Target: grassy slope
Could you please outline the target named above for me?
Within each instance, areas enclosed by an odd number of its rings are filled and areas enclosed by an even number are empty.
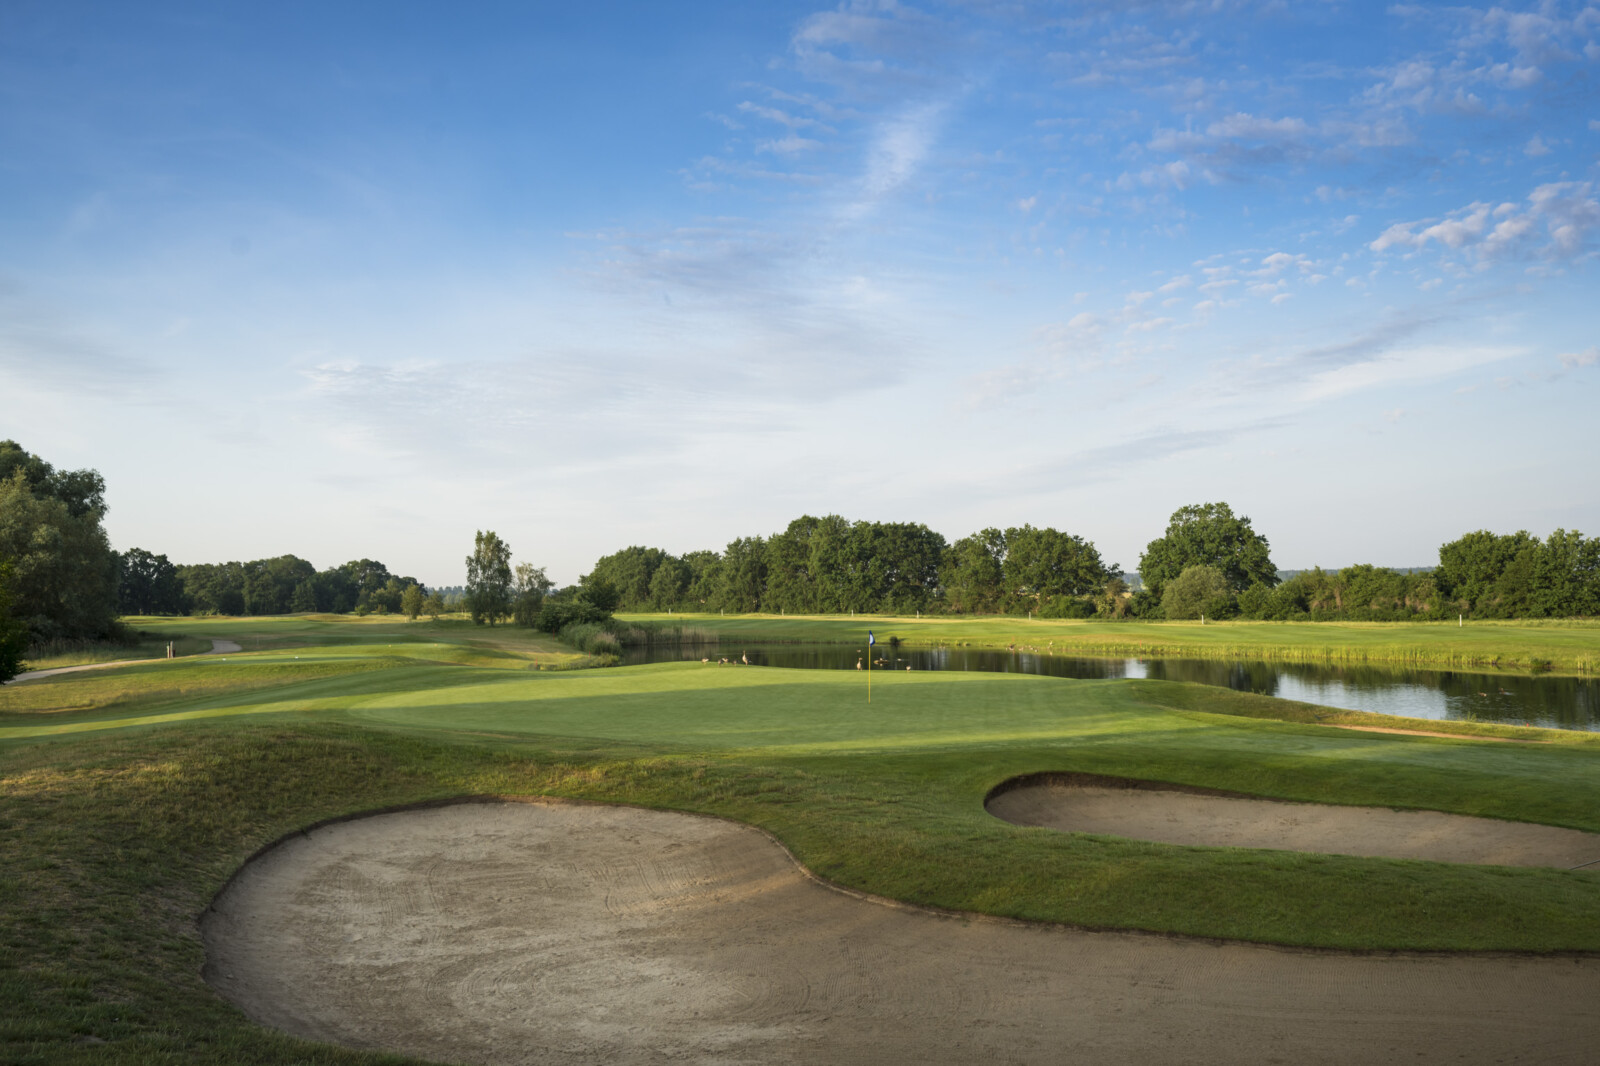
[[[918,645],[959,644],[1002,647],[1016,645],[1071,654],[1124,654],[1178,657],[1392,663],[1396,664],[1527,668],[1537,660],[1567,674],[1600,672],[1600,621],[1435,623],[1123,622],[1048,620],[987,616],[861,617],[741,615],[737,616],[640,614],[627,618],[687,626],[730,640],[843,643],[861,640],[870,627],[881,641],[893,636]]]
[[[128,1061],[357,1062],[377,1059],[298,1043],[251,1027],[201,985],[194,918],[237,865],[260,845],[325,816],[459,794],[558,794],[720,814],[767,827],[816,872],[858,888],[928,904],[1054,921],[1320,946],[1600,950],[1600,875],[1159,845],[1012,827],[987,816],[980,801],[991,786],[1019,772],[1078,770],[1169,780],[1298,799],[1421,807],[1600,829],[1600,736],[1520,731],[1553,743],[1504,744],[1357,733],[1251,715],[1305,715],[1305,708],[1258,696],[1163,682],[1077,682],[1023,675],[887,675],[875,681],[871,708],[853,674],[677,664],[581,673],[530,672],[525,661],[483,659],[484,648],[438,640],[403,645],[351,639],[330,646],[72,675],[0,689],[0,893],[0,1061],[105,1061],[113,1049]],[[169,689],[184,670],[191,688],[174,700]]]
[[[175,643],[174,651],[179,657],[200,654],[210,651],[211,641],[163,629],[159,632],[142,630],[137,633],[137,640],[130,644],[111,642],[89,642],[61,652],[30,656],[26,661],[26,670],[40,670],[108,662],[165,658],[167,641]]]

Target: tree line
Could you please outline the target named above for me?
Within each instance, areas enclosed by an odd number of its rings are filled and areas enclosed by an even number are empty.
[[[736,538],[721,552],[706,549],[677,556],[659,548],[635,546],[601,557],[577,588],[595,582],[612,590],[621,611],[720,611],[734,613],[891,613],[1030,614],[1036,617],[1121,619],[1400,620],[1465,616],[1484,619],[1594,616],[1600,613],[1600,540],[1559,529],[1542,541],[1524,531],[1503,536],[1479,530],[1440,547],[1437,567],[1402,571],[1364,564],[1329,572],[1318,568],[1283,577],[1271,559],[1269,540],[1224,502],[1182,506],[1140,556],[1135,589],[1116,565],[1104,563],[1093,543],[1076,534],[1030,526],[985,529],[951,543],[923,524],[850,521],[836,515],[797,518],[780,534]]]
[[[599,623],[616,611],[705,611],[825,614],[933,612],[1148,619],[1395,620],[1465,616],[1488,619],[1600,616],[1600,540],[1560,528],[1546,537],[1476,531],[1440,547],[1437,566],[1425,571],[1400,571],[1367,565],[1299,572],[1281,580],[1266,539],[1224,502],[1181,507],[1139,558],[1137,589],[1081,535],[1033,525],[984,529],[952,543],[921,523],[852,521],[837,515],[800,516],[778,534],[734,538],[722,549],[677,554],[636,545],[600,558],[578,584],[557,590],[540,566],[511,564],[510,547],[493,532],[478,532],[460,602],[477,622],[511,621],[557,633],[573,623]],[[142,548],[116,553],[105,534],[105,482],[95,470],[60,470],[10,440],[0,442],[0,679],[15,673],[24,651],[58,642],[126,639],[120,615],[206,613],[260,615],[308,612],[437,615],[458,603],[365,557],[322,570],[292,554],[244,562],[180,565]]]
[[[153,566],[136,568],[125,566],[121,600],[126,607],[147,602],[157,610],[126,610],[130,613],[265,615],[296,613],[379,613],[398,614],[404,612],[407,589],[423,587],[414,577],[393,574],[382,562],[364,558],[318,571],[310,562],[292,555],[251,561],[173,566],[160,556],[152,557]],[[143,598],[144,590],[154,587],[172,588],[174,595],[164,600]],[[146,578],[151,571],[171,573],[168,581]]]
[[[1081,613],[1084,598],[1102,590],[1118,569],[1104,564],[1093,544],[1068,533],[1025,525],[1004,530],[988,529],[951,544],[940,534],[919,523],[851,521],[837,515],[818,517],[803,515],[774,535],[735,538],[723,551],[694,551],[678,557],[658,548],[633,546],[600,558],[579,584],[602,581],[616,590],[619,610],[762,612],[795,614],[1031,611],[1044,617]]]

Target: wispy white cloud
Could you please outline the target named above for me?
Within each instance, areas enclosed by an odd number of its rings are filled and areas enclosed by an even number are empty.
[[[1467,370],[1525,355],[1526,349],[1506,347],[1425,346],[1389,350],[1380,356],[1318,372],[1305,382],[1300,398],[1308,402],[1322,402],[1362,391],[1398,385],[1411,385],[1450,377]]]
[[[1537,186],[1522,205],[1507,202],[1496,205],[1478,201],[1437,221],[1426,220],[1393,224],[1368,245],[1373,252],[1382,253],[1395,249],[1424,250],[1431,242],[1456,251],[1470,251],[1485,260],[1528,254],[1556,260],[1571,260],[1591,253],[1594,235],[1600,231],[1600,203],[1590,182],[1560,182]]]

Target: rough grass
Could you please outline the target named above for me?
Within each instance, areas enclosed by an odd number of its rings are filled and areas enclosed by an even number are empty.
[[[0,691],[0,922],[0,1062],[401,1062],[301,1042],[256,1028],[202,985],[196,917],[240,862],[264,844],[325,817],[456,795],[560,795],[722,815],[767,828],[815,872],[855,888],[925,904],[1100,928],[1133,928],[1284,944],[1359,949],[1600,951],[1600,873],[1481,867],[1278,852],[1178,847],[1009,826],[982,811],[986,791],[1016,774],[1067,770],[1170,781],[1290,799],[1433,809],[1600,830],[1600,735],[1516,729],[1547,744],[1514,744],[1359,733],[1316,725],[1319,708],[1169,681],[1079,682],[1025,675],[901,674],[875,679],[871,708],[853,674],[674,664],[601,671],[549,672],[510,653],[435,641],[356,641],[63,676]]]
[[[211,649],[211,640],[165,631],[141,631],[131,633],[129,640],[87,641],[53,641],[30,647],[25,656],[25,669],[29,671],[116,661],[165,658],[167,641],[173,641],[175,654],[181,657],[205,653]]]
[[[1536,669],[1575,674],[1600,673],[1600,621],[1569,621],[1433,622],[1118,622],[1030,619],[1000,616],[870,616],[672,615],[672,622],[702,630],[725,642],[774,643],[847,643],[858,641],[870,627],[881,642],[893,636],[913,645],[1020,646],[1032,651],[1076,655],[1118,655],[1344,663],[1378,663],[1527,670]],[[630,615],[625,618],[647,623],[665,621],[666,615]]]

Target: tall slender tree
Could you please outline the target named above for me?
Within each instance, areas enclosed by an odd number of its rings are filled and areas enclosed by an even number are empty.
[[[513,578],[510,547],[494,531],[477,531],[473,553],[466,557],[467,573],[467,588],[466,597],[469,612],[475,624],[487,623],[491,626],[511,614],[511,593]]]

